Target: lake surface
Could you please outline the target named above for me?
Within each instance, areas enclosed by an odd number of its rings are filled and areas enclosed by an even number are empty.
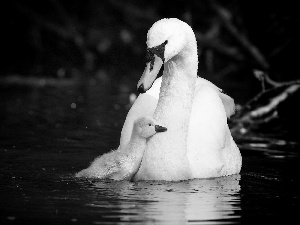
[[[65,83],[49,86],[43,81],[38,86],[18,85],[1,85],[0,90],[0,113],[1,117],[0,130],[0,224],[173,224],[255,224],[263,222],[286,224],[297,218],[300,207],[300,182],[299,143],[287,143],[282,140],[265,140],[260,136],[259,142],[237,139],[243,158],[243,165],[241,174],[227,177],[211,179],[200,179],[178,182],[139,182],[75,179],[73,174],[87,167],[94,158],[118,146],[121,129],[129,107],[129,96],[134,90],[136,84],[126,85],[116,82],[114,86],[108,83],[92,80],[82,85]]]

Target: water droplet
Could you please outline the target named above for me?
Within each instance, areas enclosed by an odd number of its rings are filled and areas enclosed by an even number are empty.
[[[247,129],[243,127],[243,128],[240,129],[240,133],[243,134],[247,133]]]
[[[131,93],[129,96],[129,100],[130,104],[133,104],[137,97],[135,93]]]
[[[133,37],[131,33],[127,30],[126,29],[122,29],[120,32],[120,36],[122,40],[125,44],[129,44],[133,39]]]
[[[8,216],[7,219],[10,220],[15,220],[17,218],[13,216]]]
[[[60,78],[64,78],[66,74],[66,72],[64,68],[59,68],[57,71],[57,77]]]
[[[76,103],[72,103],[71,106],[72,109],[75,109],[76,107]]]
[[[41,79],[40,81],[39,79],[39,85],[41,86],[45,86],[46,84],[46,80],[45,79]]]
[[[120,109],[120,105],[116,104],[115,103],[114,108],[115,110],[119,110]]]
[[[268,146],[268,144],[264,143],[250,143],[249,145],[252,147],[263,148],[267,148]]]

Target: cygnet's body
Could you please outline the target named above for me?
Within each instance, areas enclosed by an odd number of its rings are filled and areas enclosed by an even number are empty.
[[[152,136],[158,132],[163,132],[167,130],[167,128],[157,125],[155,121],[150,117],[141,117],[135,120],[130,141],[126,146],[117,149],[96,158],[87,169],[82,170],[75,175],[76,177],[97,178],[102,179],[125,180],[131,180],[138,170],[141,162],[146,144],[147,138]]]

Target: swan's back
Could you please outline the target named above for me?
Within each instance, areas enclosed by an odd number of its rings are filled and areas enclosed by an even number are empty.
[[[226,115],[229,119],[235,112],[235,104],[233,99],[229,96],[223,93],[222,94],[222,89],[219,88],[215,85],[209,81],[203,78],[198,77],[200,78],[197,79],[196,88],[196,89],[200,89],[198,88],[204,85],[207,86],[208,86],[214,89],[218,94],[222,101],[226,114]]]
[[[138,118],[142,116],[153,116],[156,107],[158,102],[160,89],[162,80],[162,77],[158,77],[155,81],[151,88],[144,94],[140,94],[130,109],[128,113],[121,132],[120,145],[122,147],[129,143],[133,126],[133,122]],[[203,78],[197,77],[196,90],[204,86],[207,86],[213,89],[217,93],[219,97],[222,101],[226,114],[228,118],[235,113],[235,109],[234,100],[227,95],[221,92],[222,90],[215,85],[209,81]]]
[[[234,113],[234,102],[232,98],[220,92],[219,88],[207,80],[200,78],[197,82],[189,127],[188,144],[188,157],[194,177],[199,177],[204,178],[228,175],[239,173],[240,171],[242,160],[239,150],[231,135],[227,122],[227,117]]]
[[[217,92],[211,87],[207,85],[197,85],[195,93],[189,126],[188,141],[187,140],[188,156],[192,172],[195,177],[209,177],[216,176],[221,171],[223,164],[221,154],[220,155],[221,150],[225,148],[226,140],[227,119],[222,102]]]

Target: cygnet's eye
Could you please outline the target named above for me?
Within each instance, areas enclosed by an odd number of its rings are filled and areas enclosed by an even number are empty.
[[[147,125],[152,126],[152,124],[150,123]]]

